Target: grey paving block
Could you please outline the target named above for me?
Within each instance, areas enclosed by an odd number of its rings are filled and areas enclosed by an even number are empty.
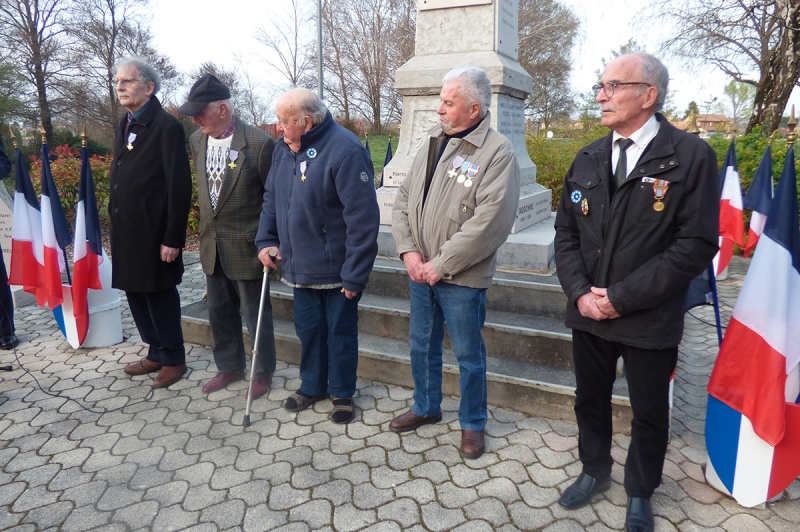
[[[65,532],[71,532],[73,531],[80,532],[101,526],[108,523],[112,514],[105,512],[101,512],[90,506],[79,507],[72,511],[62,526],[61,530]]]
[[[183,508],[188,511],[199,511],[209,507],[220,503],[226,499],[226,492],[219,490],[213,490],[204,484],[189,488],[183,500]]]
[[[445,508],[436,502],[431,502],[421,507],[422,519],[423,524],[429,529],[438,532],[450,531],[467,520],[462,509],[449,509]]]
[[[288,511],[274,511],[269,509],[265,503],[257,506],[248,508],[245,515],[244,522],[244,529],[250,532],[258,532],[275,530],[286,523],[288,519]]]
[[[355,508],[352,504],[348,503],[343,505],[335,507],[334,511],[333,522],[335,530],[345,532],[355,531],[376,523],[376,512],[373,510],[360,510]]]
[[[289,519],[292,521],[301,521],[307,525],[311,530],[317,530],[321,529],[325,526],[330,526],[333,522],[333,507],[329,500],[322,499],[315,499],[307,502],[291,509],[289,513]]]
[[[167,531],[182,530],[198,523],[199,512],[190,512],[184,511],[180,506],[177,505],[166,508],[161,508],[153,523],[153,530],[160,530]]]
[[[232,500],[207,508],[202,511],[200,519],[204,522],[213,522],[222,530],[230,528],[239,525],[243,522],[246,508],[244,503],[239,500]]]

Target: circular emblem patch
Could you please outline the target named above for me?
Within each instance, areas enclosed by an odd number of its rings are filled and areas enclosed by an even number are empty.
[[[360,174],[360,178],[362,182],[367,183],[369,179],[369,176],[367,172],[363,171]]]
[[[316,149],[312,148],[309,148],[307,151],[307,156],[312,159],[316,157],[317,153]]]
[[[575,203],[579,203],[582,197],[581,191],[577,190],[571,194],[571,200]]]

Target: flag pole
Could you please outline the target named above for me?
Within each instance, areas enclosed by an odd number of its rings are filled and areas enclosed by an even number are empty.
[[[67,277],[67,284],[72,285],[70,270],[69,265],[66,249],[62,248],[62,252],[64,257],[65,269]],[[40,124],[40,128],[39,132],[42,137],[42,142],[43,146],[47,146],[46,131],[42,122]],[[49,159],[46,161],[42,160],[42,165],[47,164],[49,165]],[[60,197],[58,196],[52,200],[58,200],[60,203]]]

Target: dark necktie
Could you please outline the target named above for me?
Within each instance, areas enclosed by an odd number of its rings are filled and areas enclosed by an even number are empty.
[[[129,113],[128,112],[127,118],[127,122],[125,128],[124,139],[123,139],[126,144],[128,141],[128,135],[131,125],[135,122],[135,118]]]
[[[628,175],[627,162],[627,157],[626,150],[635,142],[629,139],[621,139],[618,141],[619,151],[619,157],[615,173],[616,189],[618,190],[625,181]]]

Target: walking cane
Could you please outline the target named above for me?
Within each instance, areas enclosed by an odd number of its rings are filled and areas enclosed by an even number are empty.
[[[255,378],[255,369],[260,335],[261,321],[265,298],[267,296],[268,278],[270,269],[266,266],[263,267],[263,278],[255,338],[252,351],[252,357],[246,408],[243,423],[244,427],[250,427],[250,412],[252,400],[253,385]],[[277,249],[273,248],[269,252],[270,258],[274,261],[277,256]]]

